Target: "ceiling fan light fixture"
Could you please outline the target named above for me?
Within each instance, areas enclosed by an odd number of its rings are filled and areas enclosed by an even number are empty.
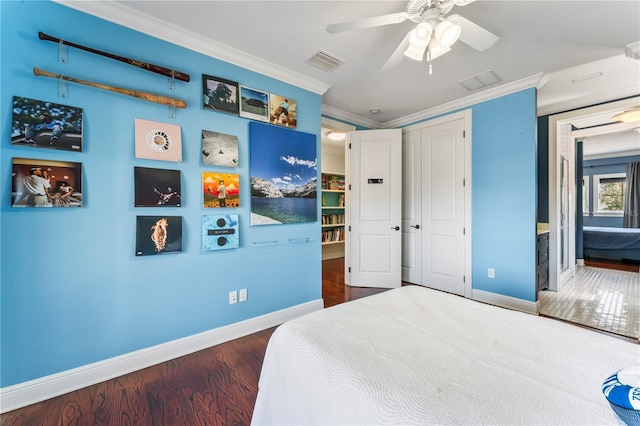
[[[433,31],[432,27],[428,22],[423,22],[418,25],[408,33],[408,46],[404,53],[408,57],[415,60],[420,61],[423,59],[424,52],[430,41]]]
[[[461,28],[459,24],[455,24],[445,19],[435,28],[435,37],[439,44],[444,48],[448,48],[454,44],[458,39],[461,33]]]
[[[621,122],[625,123],[637,121],[640,121],[640,108],[636,108],[628,110],[627,110],[623,112],[612,117],[612,120]]]
[[[417,46],[424,46],[428,45],[430,40],[433,29],[431,25],[427,22],[423,22],[418,25],[411,31],[409,39],[410,44]]]
[[[345,139],[346,138],[346,134],[341,132],[331,131],[327,134],[327,136],[328,138],[334,141],[341,141]]]

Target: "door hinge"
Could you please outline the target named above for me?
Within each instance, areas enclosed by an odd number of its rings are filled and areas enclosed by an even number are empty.
[[[467,186],[466,185],[466,179],[463,179],[463,187]]]
[[[348,232],[351,232],[351,226],[348,226]]]
[[[467,228],[463,227],[463,235],[466,235],[466,229]]]
[[[351,143],[349,143],[348,146],[349,149],[351,149]]]
[[[351,273],[351,267],[348,267],[348,272]]]
[[[467,276],[463,275],[463,283],[466,283],[466,277]]]
[[[463,130],[463,138],[467,137],[466,136],[466,130]]]
[[[348,187],[349,190],[351,190],[351,184],[349,184]]]

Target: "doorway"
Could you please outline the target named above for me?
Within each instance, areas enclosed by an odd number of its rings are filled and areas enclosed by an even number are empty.
[[[562,316],[568,313],[580,313],[581,317],[576,322],[589,326],[600,317],[604,322],[606,318],[616,318],[620,313],[630,311],[624,308],[638,298],[633,293],[626,293],[615,283],[621,280],[617,274],[597,274],[601,269],[584,266],[584,260],[581,255],[582,250],[577,250],[576,238],[584,216],[578,217],[578,213],[589,203],[589,193],[593,193],[593,185],[585,184],[577,185],[575,176],[582,176],[582,161],[576,156],[581,155],[576,148],[576,141],[582,141],[583,150],[586,146],[584,141],[594,136],[611,135],[632,129],[635,124],[629,123],[618,123],[612,120],[613,116],[622,111],[638,106],[638,97],[549,116],[549,227],[550,231],[549,254],[549,292],[540,293],[540,312],[545,315],[568,320]],[[609,294],[607,303],[603,303],[596,308],[585,306],[599,300],[603,294]],[[637,270],[626,277],[637,284],[639,275]],[[629,155],[603,152],[599,153],[600,157],[608,155]],[[591,277],[597,275],[597,280],[586,280],[585,276]],[[562,309],[558,308],[559,304],[552,300],[562,300]],[[587,198],[584,204],[581,200],[583,195]],[[576,164],[580,165],[581,169],[576,170]],[[611,143],[606,147],[611,150]],[[578,199],[583,204],[577,205]],[[596,282],[597,286],[589,283]]]
[[[320,179],[328,177],[344,178],[346,174],[346,149],[348,142],[348,133],[355,130],[355,126],[323,117],[321,124],[321,134]],[[343,259],[345,255],[345,238],[325,238],[333,235],[340,230],[339,223],[322,223],[322,260],[337,259]],[[344,217],[346,206],[340,206],[340,193],[327,187],[319,190],[319,197],[325,197],[325,203],[321,203],[321,214],[323,218]],[[342,139],[334,136],[342,134]],[[334,209],[330,207],[343,207]]]
[[[610,133],[633,128],[634,123],[617,123],[611,119],[615,114],[638,106],[639,97],[606,103],[549,116],[549,155],[548,159],[549,221],[549,290],[558,291],[574,276],[577,262],[575,246],[576,236],[576,195],[575,172],[575,140],[594,135]],[[563,203],[568,203],[569,216],[563,222],[562,209]],[[561,185],[564,170],[567,186]],[[566,253],[566,262],[563,262],[563,246]],[[566,171],[564,167],[563,156],[566,160]],[[569,240],[568,247],[562,244]]]

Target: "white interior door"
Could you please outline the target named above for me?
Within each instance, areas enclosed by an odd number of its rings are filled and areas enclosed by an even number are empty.
[[[401,240],[402,150],[401,129],[390,129],[388,130],[360,131],[350,133],[349,141],[351,145],[349,161],[349,224],[351,231],[348,237],[350,254],[348,271],[350,276],[347,282],[352,286],[393,288],[401,286]]]
[[[403,159],[402,170],[402,248],[402,280],[410,283],[421,284],[422,276],[422,244],[421,237],[422,233],[421,226],[422,221],[421,214],[422,206],[421,189],[421,130],[414,130],[403,134],[402,139],[402,155]]]
[[[422,194],[422,285],[465,296],[465,145],[464,141],[465,119],[458,119],[423,129],[421,134],[422,156]]]

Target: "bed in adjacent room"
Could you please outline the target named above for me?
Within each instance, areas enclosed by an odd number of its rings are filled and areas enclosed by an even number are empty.
[[[640,260],[640,228],[591,227],[586,225],[583,229],[583,244],[585,257],[593,256],[616,259],[621,259]]]
[[[312,313],[280,325],[272,336],[266,351],[252,425],[317,424],[501,424],[505,425],[528,424],[621,424],[601,391],[603,381],[620,369],[640,363],[640,344],[551,319],[484,304],[446,293],[412,285],[398,288]]]

